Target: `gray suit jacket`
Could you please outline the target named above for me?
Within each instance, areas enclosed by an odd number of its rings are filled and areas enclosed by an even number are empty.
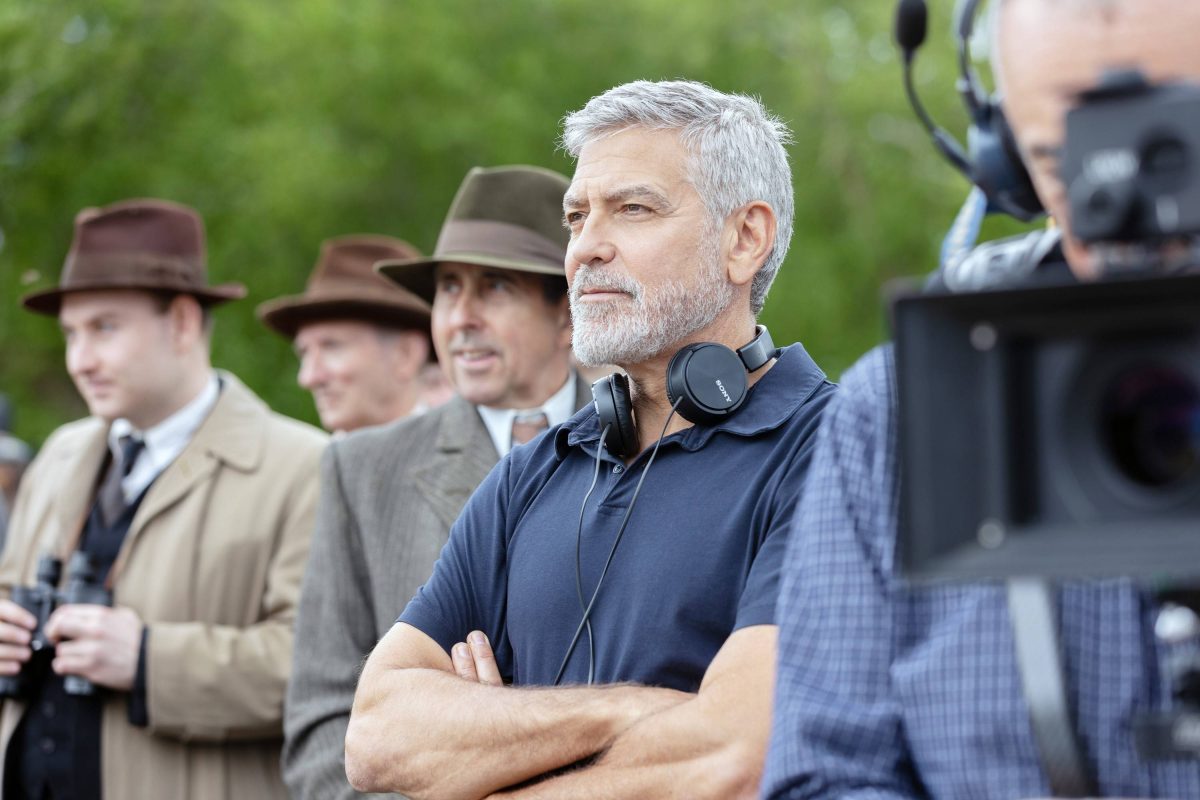
[[[345,779],[344,741],[358,675],[365,657],[388,630],[430,573],[452,526],[469,497],[499,459],[485,426],[474,406],[458,397],[438,409],[385,426],[357,432],[330,444],[323,458],[317,521],[297,618],[293,670],[285,707],[284,780],[296,800],[341,800],[360,797]],[[576,378],[577,408],[591,400],[588,386]]]

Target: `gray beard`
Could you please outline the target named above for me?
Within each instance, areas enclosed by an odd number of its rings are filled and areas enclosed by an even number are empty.
[[[676,342],[713,323],[732,301],[735,289],[718,270],[714,250],[702,246],[698,255],[705,267],[691,285],[679,280],[672,280],[651,289],[626,276],[606,274],[602,268],[581,267],[575,274],[570,296],[573,330],[572,340],[575,356],[584,366],[598,366],[606,364],[629,365],[642,363],[664,352]],[[628,293],[630,299],[600,304],[583,303],[579,301],[581,290],[592,286],[615,288]]]

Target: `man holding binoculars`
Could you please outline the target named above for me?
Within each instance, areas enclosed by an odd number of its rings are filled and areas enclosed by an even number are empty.
[[[279,771],[283,696],[291,660],[292,625],[316,504],[317,465],[326,436],[309,427],[274,414],[232,375],[211,368],[209,308],[245,293],[241,285],[207,285],[203,223],[195,210],[162,200],[133,200],[80,212],[59,286],[24,297],[26,308],[57,318],[65,337],[67,369],[92,415],[53,433],[22,482],[0,566],[0,583],[10,599],[0,600],[0,746],[3,798],[247,798],[286,797]],[[58,591],[63,563],[69,563],[65,591]]]

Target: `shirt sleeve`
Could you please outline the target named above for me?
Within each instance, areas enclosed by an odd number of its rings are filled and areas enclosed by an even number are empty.
[[[766,529],[750,569],[746,584],[739,598],[734,630],[756,625],[775,624],[782,568],[791,534],[793,517],[801,495],[815,448],[821,415],[834,391],[833,385],[823,384],[821,388],[797,410],[799,419],[780,432],[795,450],[779,478],[773,481],[764,516]]]
[[[897,608],[889,575],[895,535],[896,469],[890,414],[894,405],[888,351],[875,351],[850,372],[826,412],[804,494],[798,508],[784,565],[778,612],[780,631],[773,728],[762,788],[766,798],[915,798],[923,796],[914,777],[903,734],[901,707],[890,691],[889,672],[897,641]]]
[[[500,672],[507,680],[511,675],[512,658],[506,630],[507,584],[507,518],[511,456],[505,456],[472,495],[455,523],[434,567],[432,575],[409,603],[397,621],[412,625],[433,639],[448,652],[472,630],[481,630],[489,636]]]

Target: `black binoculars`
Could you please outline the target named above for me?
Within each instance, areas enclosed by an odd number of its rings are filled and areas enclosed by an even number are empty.
[[[22,667],[18,675],[0,676],[0,697],[21,698],[28,696],[33,677],[32,673],[42,665],[53,650],[53,645],[45,636],[45,626],[53,611],[61,604],[88,604],[112,606],[112,594],[105,586],[92,557],[85,552],[75,552],[70,561],[66,589],[59,590],[58,586],[62,572],[62,561],[54,556],[47,555],[39,558],[36,581],[33,585],[13,587],[10,600],[31,613],[37,620],[29,645],[33,655]],[[90,680],[77,676],[65,676],[64,687],[67,694],[85,696],[96,694],[96,687]]]

